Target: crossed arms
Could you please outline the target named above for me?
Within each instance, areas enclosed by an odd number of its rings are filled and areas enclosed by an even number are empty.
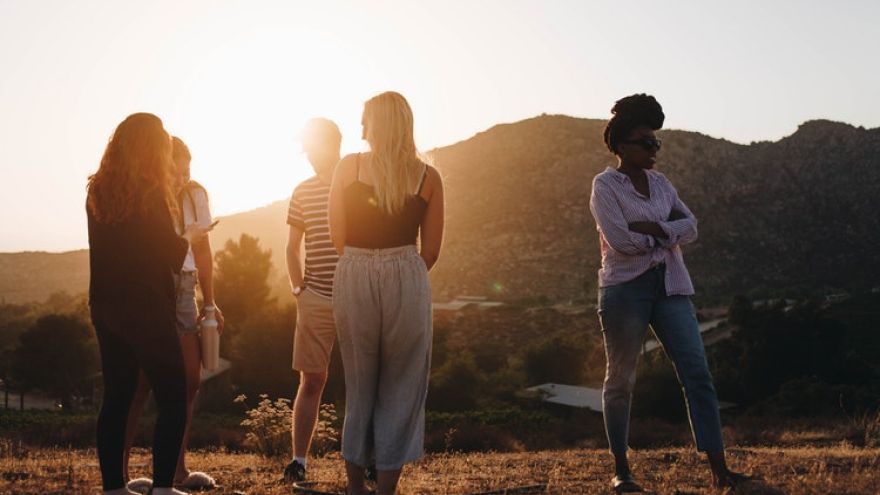
[[[599,181],[595,181],[590,201],[590,209],[600,229],[611,248],[623,254],[636,255],[648,253],[658,246],[668,248],[693,242],[697,237],[697,221],[694,215],[681,200],[676,193],[673,208],[667,220],[660,222],[641,221],[627,222],[614,194],[608,186]]]

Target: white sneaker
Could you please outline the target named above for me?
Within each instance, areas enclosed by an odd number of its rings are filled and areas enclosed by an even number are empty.
[[[118,489],[102,491],[103,495],[140,495],[136,492],[130,491],[127,487],[123,487]]]
[[[188,490],[200,490],[198,491],[209,489],[216,487],[216,482],[214,478],[204,472],[196,471],[192,471],[183,481],[175,485]]]
[[[148,493],[151,495],[190,495],[186,492],[180,491],[176,489],[172,488],[154,488]]]
[[[152,479],[143,477],[130,480],[127,484],[127,488],[128,490],[137,494],[144,495],[148,494],[151,488],[153,483]]]

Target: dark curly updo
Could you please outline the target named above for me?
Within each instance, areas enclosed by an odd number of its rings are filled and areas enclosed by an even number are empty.
[[[654,97],[646,94],[636,94],[619,99],[611,110],[614,116],[609,120],[604,130],[604,141],[609,150],[613,153],[617,153],[617,145],[622,141],[626,140],[627,136],[635,129],[642,126],[646,126],[654,130],[662,128],[665,117],[661,106]]]

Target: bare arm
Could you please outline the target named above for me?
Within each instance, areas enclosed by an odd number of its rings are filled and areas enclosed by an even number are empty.
[[[345,188],[354,180],[356,155],[348,155],[342,159],[335,169],[334,176],[332,181],[329,202],[329,213],[330,235],[334,246],[338,254],[342,256],[346,240],[346,233],[345,228],[346,224],[344,194]]]
[[[191,245],[195,264],[198,272],[198,280],[203,299],[203,306],[215,306],[215,317],[218,323],[218,331],[222,332],[225,321],[221,310],[216,304],[213,286],[213,254],[209,236],[194,241]],[[196,217],[202,220],[197,225],[212,225],[212,219],[207,192],[202,188],[198,188],[193,193],[194,205],[197,213]],[[202,309],[200,317],[204,316]]]
[[[303,236],[303,232],[298,226],[290,225],[288,239],[286,249],[286,258],[289,281],[291,289],[303,286],[303,273],[301,257],[301,244]]]
[[[438,172],[432,167],[428,167],[428,175],[423,193],[423,197],[427,196],[427,208],[420,227],[421,243],[420,255],[423,259],[428,270],[432,268],[438,259],[442,243],[445,221],[445,203],[442,179]]]
[[[202,294],[204,306],[215,306],[215,317],[218,323],[218,332],[222,332],[225,322],[221,309],[216,305],[213,288],[213,257],[212,250],[209,238],[205,237],[204,239],[193,244],[192,248],[194,259],[198,273],[199,284]]]

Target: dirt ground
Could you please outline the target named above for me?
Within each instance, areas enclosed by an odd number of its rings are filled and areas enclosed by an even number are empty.
[[[403,494],[542,493],[577,494],[610,493],[611,459],[604,450],[567,450],[504,454],[487,453],[431,455],[404,469],[399,492]],[[835,447],[773,448],[733,448],[728,451],[730,468],[753,476],[754,480],[726,493],[746,494],[854,494],[877,495],[880,491],[880,450],[857,448],[843,444]],[[16,448],[0,455],[0,494],[100,494],[100,477],[95,450]],[[207,451],[189,453],[189,467],[210,473],[217,479],[219,486],[209,492],[217,495],[236,494],[260,495],[291,494],[294,488],[280,479],[285,459],[269,459],[251,454]],[[676,495],[714,494],[726,492],[711,487],[708,470],[701,456],[686,448],[633,451],[631,458],[636,477],[650,493]],[[309,477],[319,483],[312,488],[331,492],[344,490],[344,473],[339,453],[309,461]],[[149,476],[149,452],[136,448],[132,461],[132,476]]]

